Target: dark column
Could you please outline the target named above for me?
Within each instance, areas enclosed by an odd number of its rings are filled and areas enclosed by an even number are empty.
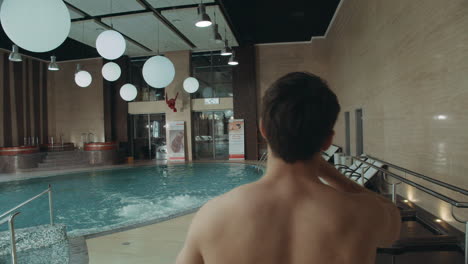
[[[4,71],[3,89],[4,95],[3,113],[4,113],[3,123],[4,129],[4,147],[11,147],[13,143],[12,136],[12,117],[10,91],[10,62],[8,58],[8,53],[3,53],[4,67],[3,71]]]
[[[48,143],[48,136],[49,138],[48,131],[48,96],[47,92],[48,88],[48,80],[47,82],[48,74],[48,65],[45,63],[41,63],[42,85],[42,135],[43,137],[42,142],[44,143]]]
[[[34,100],[33,104],[34,120],[33,119],[34,125],[34,137],[38,137],[40,140],[40,91],[39,87],[40,79],[40,64],[37,60],[33,60],[32,64],[33,78],[32,83],[33,81],[33,100]],[[43,143],[48,143],[47,141]]]
[[[247,46],[243,46],[235,49],[235,55],[239,62],[239,65],[235,66],[233,72],[234,114],[236,119],[244,119],[245,123],[245,141],[246,147],[245,151],[247,160],[258,160],[258,144],[257,131],[258,127],[257,120],[257,102],[256,79],[256,59],[255,48],[252,44]]]
[[[127,129],[128,115],[128,103],[120,97],[120,88],[125,84],[130,82],[129,74],[130,62],[129,57],[125,56],[113,62],[115,62],[120,66],[122,74],[118,80],[114,82],[109,82],[104,79],[104,112],[105,134],[106,141],[116,141],[123,144],[120,146],[125,148],[125,145],[128,141],[128,133]]]

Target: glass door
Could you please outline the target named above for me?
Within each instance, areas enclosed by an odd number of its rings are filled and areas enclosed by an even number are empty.
[[[150,141],[151,143],[150,148],[151,158],[159,160],[167,160],[166,135],[166,125],[165,114],[149,114],[150,126],[149,125],[150,132]]]
[[[214,111],[194,112],[193,115],[194,155],[194,159],[199,160],[227,160],[229,157],[229,145],[228,126],[229,118],[233,115],[231,110],[226,111]]]
[[[165,148],[166,144],[166,134],[165,127],[166,123],[165,118],[165,114],[142,114],[140,115],[132,115],[133,122],[132,123],[132,131],[133,135],[132,140],[134,158],[139,160],[162,159],[167,159],[167,152]]]
[[[214,132],[214,159],[221,160],[229,160],[229,134],[228,130],[229,122],[229,118],[227,118],[224,111],[213,112]]]
[[[198,160],[209,159],[213,159],[214,155],[213,142],[213,116],[212,112],[193,112],[193,121],[194,149],[194,159]]]

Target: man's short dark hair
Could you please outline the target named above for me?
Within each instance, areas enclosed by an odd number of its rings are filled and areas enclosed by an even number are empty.
[[[294,72],[286,75],[276,81],[266,92],[263,98],[262,111],[262,121],[266,139],[274,155],[289,163],[308,160],[316,153],[320,151],[324,143],[331,134],[339,112],[340,108],[336,95],[331,91],[326,82],[319,77],[310,73],[298,72]]]

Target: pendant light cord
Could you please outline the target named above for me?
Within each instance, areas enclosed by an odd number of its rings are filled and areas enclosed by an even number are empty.
[[[113,0],[110,0],[110,7],[111,21],[111,26],[112,30],[114,28],[113,25],[113,15],[112,17],[113,11]]]
[[[158,18],[157,34],[157,55],[161,54],[160,53],[160,22]]]
[[[85,32],[84,27],[84,20],[82,23],[82,41],[83,45],[82,50],[82,56],[84,57],[85,53],[85,49],[84,51],[85,45],[85,35],[84,30]]]

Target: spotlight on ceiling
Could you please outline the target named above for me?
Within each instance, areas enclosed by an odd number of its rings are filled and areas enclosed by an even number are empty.
[[[228,40],[226,38],[225,43],[225,47],[222,49],[221,54],[223,56],[228,56],[232,55],[232,48],[230,48],[228,44]]]
[[[19,53],[19,49],[17,45],[13,45],[12,47],[12,51],[9,56],[9,60],[13,62],[20,62],[22,61],[22,57]]]
[[[56,71],[60,70],[60,69],[57,63],[56,62],[56,56],[51,56],[51,60],[48,66],[48,70],[51,71]]]
[[[239,63],[235,57],[235,55],[233,52],[228,62],[228,64],[234,66],[239,64]]]
[[[198,18],[195,24],[198,27],[208,27],[212,25],[212,23],[211,19],[207,13],[206,14],[206,9],[205,5],[201,4],[199,4],[198,11]]]
[[[223,43],[223,41],[222,37],[219,32],[218,28],[218,24],[214,24],[213,30],[214,38],[215,42],[219,44]]]

